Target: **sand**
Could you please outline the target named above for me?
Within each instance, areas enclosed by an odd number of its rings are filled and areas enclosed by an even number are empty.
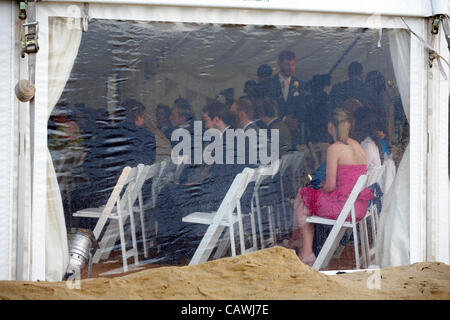
[[[294,251],[279,246],[236,257],[225,258],[193,266],[153,268],[115,278],[100,278],[81,280],[80,289],[70,289],[65,282],[50,283],[44,282],[0,281],[0,299],[174,299],[216,299],[221,300],[244,299],[279,299],[283,300],[302,299],[450,299],[450,266],[443,263],[432,262],[418,263],[403,267],[394,267],[382,269],[377,272],[359,272],[328,276],[315,270],[304,264],[298,259]]]

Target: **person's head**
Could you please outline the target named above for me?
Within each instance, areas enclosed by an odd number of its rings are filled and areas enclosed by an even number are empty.
[[[341,142],[347,145],[347,140],[349,139],[351,134],[353,130],[354,122],[352,115],[345,110],[346,109],[338,108],[331,112],[331,113],[328,125],[328,130],[331,135],[336,142]]]
[[[251,100],[246,97],[242,97],[237,100],[236,105],[236,110],[239,120],[241,128],[242,127],[246,127],[244,126],[255,119],[255,110]]]
[[[369,137],[376,141],[376,139],[378,128],[378,119],[377,115],[374,110],[368,107],[364,106],[356,110],[353,115],[355,123],[354,133],[353,135],[355,139],[359,142],[363,141],[365,138]]]
[[[295,71],[295,66],[296,60],[295,53],[291,51],[282,51],[279,55],[278,60],[278,64],[280,72],[281,75],[285,77],[290,77],[294,75]]]
[[[378,71],[374,70],[367,73],[365,81],[366,84],[368,84],[374,88],[377,93],[378,94],[385,90],[386,90],[386,86],[384,77],[382,73]]]
[[[252,120],[263,120],[261,119],[265,118],[264,107],[263,100],[259,98],[253,98],[255,99],[251,99],[253,105],[254,111],[254,119]]]
[[[186,124],[194,119],[194,114],[190,105],[190,104],[184,101],[180,102],[180,101],[174,105],[171,111],[171,114],[169,118],[173,126],[178,127],[176,126],[181,126]]]
[[[170,107],[164,104],[158,104],[158,105],[156,108],[156,112],[155,112],[158,125],[165,125],[169,123],[169,119],[171,112]]]
[[[357,78],[361,80],[363,80],[363,65],[356,61],[354,61],[350,63],[348,67],[348,76],[350,79],[353,78]]]
[[[256,97],[257,95],[257,85],[256,81],[252,80],[248,80],[245,82],[244,89],[245,90],[243,90],[245,94],[251,97]]]
[[[357,109],[363,107],[363,103],[359,101],[360,100],[354,98],[350,98],[350,99],[345,100],[341,106],[339,107],[341,108],[348,112],[349,114],[353,114]]]
[[[129,122],[133,123],[138,126],[142,126],[144,124],[145,120],[144,116],[145,112],[145,106],[141,103],[138,101],[134,99],[129,99],[123,104],[123,108],[125,109],[127,114],[125,119]]]
[[[214,128],[223,131],[226,127],[230,126],[234,127],[236,123],[235,117],[235,113],[232,112],[228,107],[228,106],[221,102],[216,100],[209,103],[203,110],[203,118],[205,125],[206,129]]]
[[[264,121],[269,121],[273,119],[274,118],[278,117],[277,102],[274,100],[270,98],[265,98],[262,102],[263,107]]]
[[[266,64],[265,64],[258,66],[257,72],[258,82],[260,82],[263,80],[272,76],[272,67]]]

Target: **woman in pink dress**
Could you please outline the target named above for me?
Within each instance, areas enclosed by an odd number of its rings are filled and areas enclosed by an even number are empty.
[[[359,176],[365,174],[367,169],[365,151],[358,142],[349,137],[353,127],[353,118],[343,109],[338,108],[333,111],[328,126],[328,131],[333,138],[334,143],[328,147],[326,165],[326,181],[320,190],[309,188],[300,188],[294,204],[293,227],[291,238],[286,245],[291,248],[299,247],[300,251],[299,256],[300,260],[307,264],[312,265],[316,259],[312,249],[314,232],[313,224],[306,222],[306,218],[311,215],[332,219],[336,219],[341,211]],[[371,191],[366,188],[360,194],[355,203],[356,220],[362,219],[367,211],[368,201],[373,198]],[[351,219],[349,214],[347,221]]]

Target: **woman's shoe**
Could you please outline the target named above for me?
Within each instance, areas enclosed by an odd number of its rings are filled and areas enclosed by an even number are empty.
[[[305,264],[310,265],[308,266],[312,267],[316,259],[315,255],[313,254],[315,253],[313,253],[309,255],[304,257],[299,256],[299,259]]]
[[[299,239],[286,239],[282,241],[282,246],[288,249],[292,249],[301,248],[301,240]]]

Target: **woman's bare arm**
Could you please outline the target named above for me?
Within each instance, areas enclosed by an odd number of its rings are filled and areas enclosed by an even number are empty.
[[[338,167],[338,149],[336,145],[331,145],[328,149],[327,153],[326,168],[326,182],[322,189],[322,191],[328,193],[334,191],[336,187],[337,165]]]

